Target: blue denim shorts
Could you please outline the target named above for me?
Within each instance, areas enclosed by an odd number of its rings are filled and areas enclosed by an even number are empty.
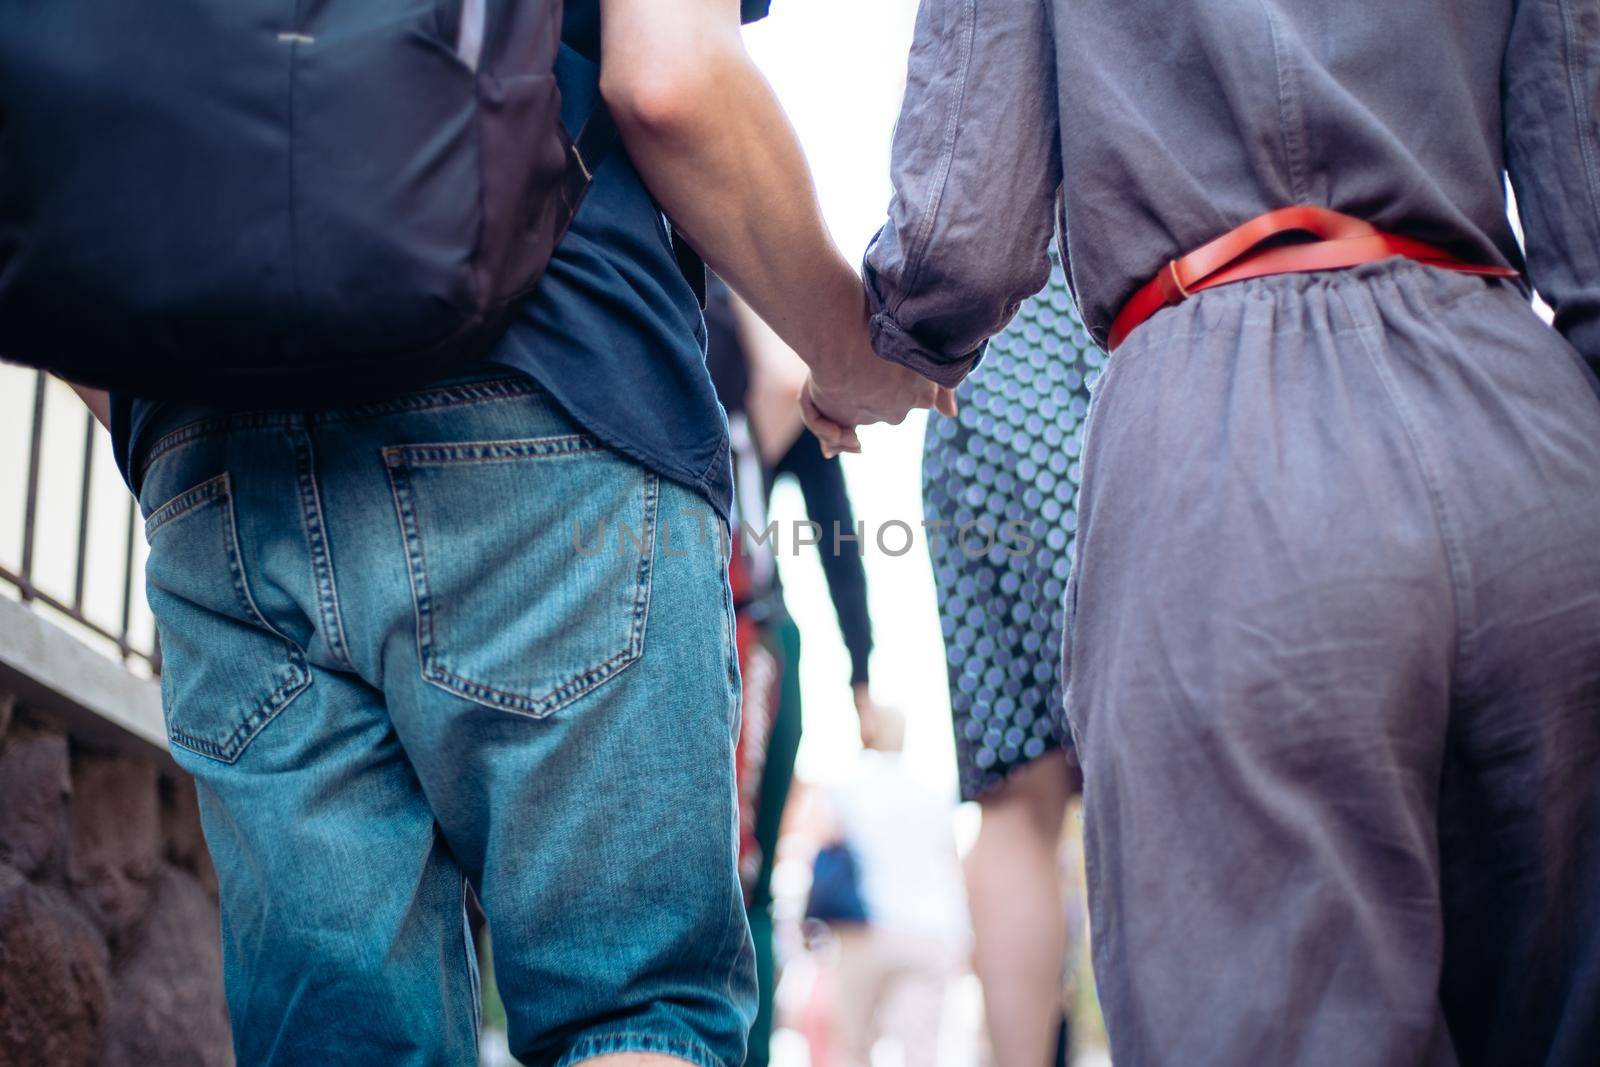
[[[530,379],[504,376],[453,381],[384,403],[307,414],[163,408],[134,456],[150,551],[146,586],[165,652],[162,685],[173,754],[199,783],[205,831],[219,875],[228,1002],[240,1063],[475,1064],[478,982],[463,910],[469,886],[487,913],[513,1052],[525,1063],[563,1065],[613,1051],[656,1051],[705,1067],[739,1065],[755,1003],[753,958],[737,880],[733,759],[738,693],[723,523],[700,496],[605,448],[562,414]]]

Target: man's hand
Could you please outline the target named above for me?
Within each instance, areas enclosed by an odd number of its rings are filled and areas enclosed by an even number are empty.
[[[934,408],[950,417],[956,414],[954,393],[897,364],[878,358],[872,351],[863,317],[841,328],[839,342],[811,360],[812,370],[800,397],[802,415],[809,429],[818,437],[825,455],[861,451],[856,426],[878,422],[899,424],[913,408]]]
[[[879,421],[897,425],[915,408],[930,408],[935,404],[937,388],[934,384],[897,365],[870,357],[824,374],[820,380],[815,370],[808,379],[800,398],[802,416],[806,424],[817,437],[826,456],[830,457],[841,452],[858,452],[862,449],[855,427]]]

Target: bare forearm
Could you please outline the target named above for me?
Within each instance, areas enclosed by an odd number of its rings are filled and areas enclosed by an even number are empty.
[[[109,396],[107,391],[88,387],[69,382],[68,384],[103,427],[109,428]]]
[[[607,0],[602,85],[630,156],[649,188],[697,252],[801,356],[812,363],[836,338],[838,316],[865,316],[857,275],[829,237],[800,144],[773,92],[745,52],[738,31],[736,5],[710,11],[697,26],[692,18],[663,31],[660,24],[623,15],[630,9],[618,0]],[[683,34],[676,47],[664,47],[661,32]],[[681,65],[663,64],[663,53],[688,57]]]
[[[653,194],[699,254],[811,367],[812,375],[801,400],[806,419],[828,451],[860,448],[852,426],[874,421],[900,422],[911,408],[952,403],[925,378],[874,356],[868,332],[866,297],[857,277],[828,234],[804,156],[778,101],[742,46],[737,0],[602,0],[602,91],[633,162]]]

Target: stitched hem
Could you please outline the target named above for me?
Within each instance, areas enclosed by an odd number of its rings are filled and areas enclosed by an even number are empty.
[[[699,1067],[734,1067],[702,1044],[692,1041],[639,1031],[613,1031],[588,1035],[581,1039],[556,1063],[556,1067],[566,1067],[601,1056],[623,1053],[653,1053],[672,1056]]]
[[[871,344],[875,352],[880,358],[899,364],[940,385],[953,388],[980,363],[987,346],[987,341],[969,354],[953,359],[939,354],[922,345],[886,312],[879,312],[871,317],[869,324]]]

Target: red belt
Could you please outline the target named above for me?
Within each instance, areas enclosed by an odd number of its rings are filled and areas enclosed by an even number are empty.
[[[1107,348],[1116,349],[1133,330],[1163,308],[1176,305],[1198,291],[1268,275],[1341,269],[1396,256],[1449,270],[1496,277],[1515,277],[1519,273],[1509,267],[1469,263],[1438,247],[1410,238],[1384,233],[1364,221],[1324,208],[1300,205],[1266,213],[1178,259],[1172,260],[1130,299],[1113,322]],[[1298,232],[1311,234],[1316,241],[1259,249],[1260,244],[1280,235]]]

